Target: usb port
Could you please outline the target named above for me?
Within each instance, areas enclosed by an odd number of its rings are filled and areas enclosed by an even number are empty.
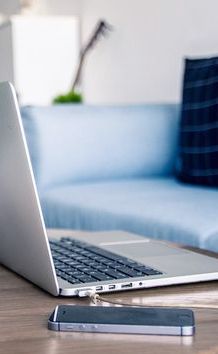
[[[121,288],[131,288],[132,287],[132,283],[129,283],[121,285]]]
[[[117,287],[114,285],[109,285],[108,288],[110,290],[115,289]]]
[[[100,291],[103,290],[103,286],[98,286],[97,288],[96,286],[96,291]]]

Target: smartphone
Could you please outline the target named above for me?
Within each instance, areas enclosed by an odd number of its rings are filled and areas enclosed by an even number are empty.
[[[60,305],[55,308],[48,321],[48,328],[57,331],[93,332],[116,333],[141,334],[192,336],[195,331],[194,315],[192,310],[188,309],[164,308],[150,308],[128,307],[114,307],[92,306]]]

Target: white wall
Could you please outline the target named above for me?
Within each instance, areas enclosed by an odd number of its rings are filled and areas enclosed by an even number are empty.
[[[51,15],[79,15],[81,11],[82,0],[38,0],[39,4],[40,9],[41,7],[41,12],[44,13]]]
[[[85,39],[98,18],[106,18],[114,27],[114,31],[108,39],[102,41],[89,57],[84,74],[84,91],[87,102],[98,103],[135,103],[139,102],[176,101],[180,100],[180,96],[183,64],[182,59],[185,55],[209,55],[218,53],[218,23],[217,19],[218,7],[218,0],[122,0],[83,0],[83,31]]]
[[[114,26],[114,31],[107,40],[102,40],[90,55],[86,64],[83,79],[84,94],[87,102],[96,103],[129,103],[166,101],[178,101],[180,97],[183,64],[181,59],[186,55],[213,55],[218,53],[218,23],[217,19],[218,7],[218,0],[38,0],[41,13],[47,14],[76,15],[82,15],[84,39],[85,40],[98,19],[103,17]],[[0,12],[3,10],[8,13],[14,12],[18,5],[18,0],[0,0]]]

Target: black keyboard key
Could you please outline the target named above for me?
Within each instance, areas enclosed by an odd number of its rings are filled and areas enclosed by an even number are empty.
[[[61,249],[57,251],[62,255],[64,255],[69,256],[70,252],[69,251],[64,249]]]
[[[63,262],[63,261],[69,259],[64,256],[60,256],[62,255],[56,257],[56,259],[57,259]]]
[[[76,246],[73,248],[74,252],[79,253],[80,253],[81,250],[82,249]]]
[[[85,283],[94,282],[96,281],[94,278],[88,275],[84,274],[85,275],[77,276],[77,277],[79,280]]]
[[[84,250],[79,253],[82,255],[88,257],[92,257],[93,254],[91,252]]]
[[[52,254],[53,258],[60,256],[58,255],[60,254],[52,250]]]
[[[122,259],[118,261],[120,262],[118,263],[124,264],[122,265],[127,265],[127,266],[135,268],[135,267],[140,266],[140,264],[132,260],[128,259]]]
[[[98,264],[100,265],[97,265],[94,267],[95,269],[100,271],[103,272],[107,271],[109,268],[108,266],[102,264]]]
[[[59,245],[58,247],[55,243],[54,245],[50,240],[50,246],[51,250],[55,250],[59,249]]]
[[[77,270],[83,272],[88,273],[86,272],[93,271],[93,269],[89,267],[85,266],[87,265],[82,264],[81,265],[76,267]]]
[[[101,249],[97,247],[93,246],[89,246],[90,251],[91,251],[97,254],[101,257],[103,257],[113,260],[119,260],[121,257],[115,254],[109,252],[103,249]]]
[[[55,259],[53,256],[53,260],[54,264],[58,264],[56,265],[61,264],[65,264],[63,262],[55,257]]]
[[[63,264],[58,265],[55,265],[55,268],[61,270],[61,269],[65,269],[66,267],[66,265],[62,263]]]
[[[71,251],[68,256],[69,257],[73,259],[75,259],[73,258],[78,256],[78,254],[76,253]]]
[[[82,263],[79,263],[75,265],[71,268],[77,269],[75,270],[80,270],[85,267],[86,267],[86,265]]]
[[[78,279],[72,278],[74,277],[70,277],[66,280],[72,284],[77,284],[82,282]]]
[[[128,277],[129,276],[127,276],[123,273],[116,271],[112,269],[108,269],[105,273],[110,276],[114,278],[115,279],[120,279]]]
[[[69,259],[68,263],[67,261],[66,264],[71,266],[72,268],[77,266],[81,264],[82,263],[80,263],[76,261],[71,260],[73,259]]]
[[[73,270],[71,270],[66,273],[71,276],[74,276],[75,277],[80,275],[84,273],[76,270],[71,269]]]
[[[100,263],[93,261],[89,259],[86,260],[82,262],[84,263],[84,264],[88,266],[90,266],[94,268],[98,266],[99,266]]]
[[[105,265],[113,267],[114,265],[115,263],[116,265],[115,261],[107,259],[103,260],[102,259],[101,263],[105,264]]]
[[[73,269],[70,267],[65,266],[65,268],[61,268],[62,271],[66,273],[67,273]]]
[[[143,274],[143,273],[133,269],[126,267],[122,267],[118,269],[120,270],[118,271],[122,272],[130,277],[139,277],[145,274]]]
[[[63,273],[61,274],[57,274],[58,276],[67,281],[73,284],[78,284],[82,282],[78,279],[76,279],[70,276]]]
[[[112,268],[117,269],[115,270],[119,270],[119,268],[123,267],[123,264],[115,262],[114,263]]]
[[[109,280],[114,279],[110,276],[109,276],[106,274],[95,271],[91,272],[90,271],[90,275],[98,280],[102,281],[107,280]]]
[[[162,272],[152,269],[148,270],[148,269],[143,272],[143,273],[147,275],[158,275],[162,274]]]
[[[67,275],[73,277],[77,279],[79,279],[84,276],[88,276],[82,272],[76,271],[72,271]]]
[[[71,256],[73,255],[70,255],[70,258],[77,261],[81,261],[85,258],[84,257],[78,254],[74,254],[76,255]]]
[[[67,280],[69,277],[70,276],[64,273],[63,273],[59,275],[62,277],[60,278],[64,278],[62,279]]]
[[[101,256],[95,254],[94,253],[90,259],[93,260],[100,262],[101,262],[102,258]]]

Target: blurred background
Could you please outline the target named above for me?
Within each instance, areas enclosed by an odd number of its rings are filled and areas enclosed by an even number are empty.
[[[184,57],[213,56],[218,53],[217,37],[218,33],[218,23],[217,18],[218,4],[217,0],[79,0],[22,0],[0,0],[0,49],[1,53],[0,62],[0,80],[10,80],[15,84],[21,104],[50,104],[54,96],[69,89],[77,68],[81,46],[86,42],[98,19],[104,19],[113,26],[113,30],[104,40],[100,41],[89,55],[85,63],[82,75],[81,90],[86,103],[135,103],[158,102],[180,102]]]

